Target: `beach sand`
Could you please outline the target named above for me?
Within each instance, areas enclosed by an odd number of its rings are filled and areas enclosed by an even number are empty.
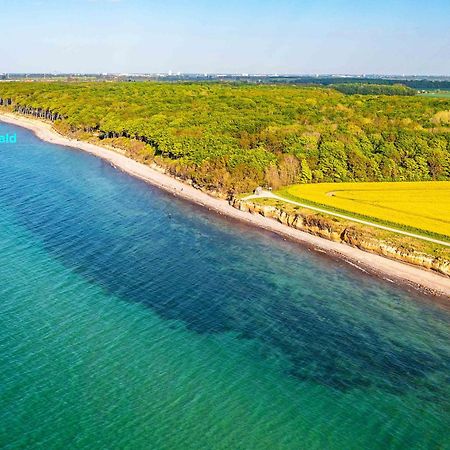
[[[432,295],[450,298],[450,278],[444,276],[437,273],[360,250],[342,243],[330,241],[287,226],[269,218],[237,210],[225,200],[215,198],[156,169],[133,160],[118,152],[93,144],[64,137],[55,131],[49,123],[9,113],[0,113],[0,121],[23,127],[32,131],[41,139],[51,143],[80,149],[107,161],[116,168],[187,200],[202,206],[217,213],[264,229],[277,234],[283,237],[305,245],[314,250],[326,253],[333,257],[341,258],[355,268],[383,278],[395,283],[400,282],[412,288],[420,290]]]

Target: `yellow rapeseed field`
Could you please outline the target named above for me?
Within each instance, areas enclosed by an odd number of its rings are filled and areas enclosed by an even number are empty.
[[[345,211],[374,218],[380,220],[416,228],[443,235],[450,236],[450,182],[445,181],[439,182],[429,181],[431,182],[380,182],[358,183],[331,183],[300,185],[293,185],[281,190],[279,195],[288,197],[293,200],[306,200]]]

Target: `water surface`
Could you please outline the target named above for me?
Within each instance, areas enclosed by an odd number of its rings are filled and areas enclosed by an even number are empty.
[[[450,319],[449,310],[424,297],[359,272],[344,264],[266,233],[208,213],[119,172],[101,160],[75,150],[44,143],[25,130],[0,123],[0,134],[17,131],[18,144],[0,146],[0,440],[1,448],[142,449],[449,449]]]

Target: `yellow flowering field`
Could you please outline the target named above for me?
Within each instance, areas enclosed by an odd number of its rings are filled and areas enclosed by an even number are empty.
[[[428,181],[424,182],[386,182],[302,184],[290,186],[279,191],[278,194],[300,202],[304,200],[348,212],[366,216],[372,218],[447,236],[450,236],[450,181]]]

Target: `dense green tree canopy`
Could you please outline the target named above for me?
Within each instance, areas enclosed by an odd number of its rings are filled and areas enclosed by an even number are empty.
[[[339,84],[331,85],[332,87],[340,92],[347,94],[376,95],[389,95],[412,96],[417,94],[417,90],[408,87],[401,84],[388,85],[384,85],[361,83],[348,83],[344,84]]]
[[[450,179],[450,101],[446,99],[391,95],[345,95],[333,89],[295,86],[261,86],[197,83],[128,83],[92,82],[88,83],[2,82],[0,86],[0,98],[12,100],[8,108],[24,111],[24,107],[35,108],[60,114],[55,125],[64,131],[92,133],[103,139],[121,141],[129,151],[131,156],[148,162],[155,160],[177,175],[190,178],[200,185],[227,192],[249,190],[261,183],[276,187],[293,182],[411,180]],[[124,141],[145,141],[145,147],[138,150]]]

